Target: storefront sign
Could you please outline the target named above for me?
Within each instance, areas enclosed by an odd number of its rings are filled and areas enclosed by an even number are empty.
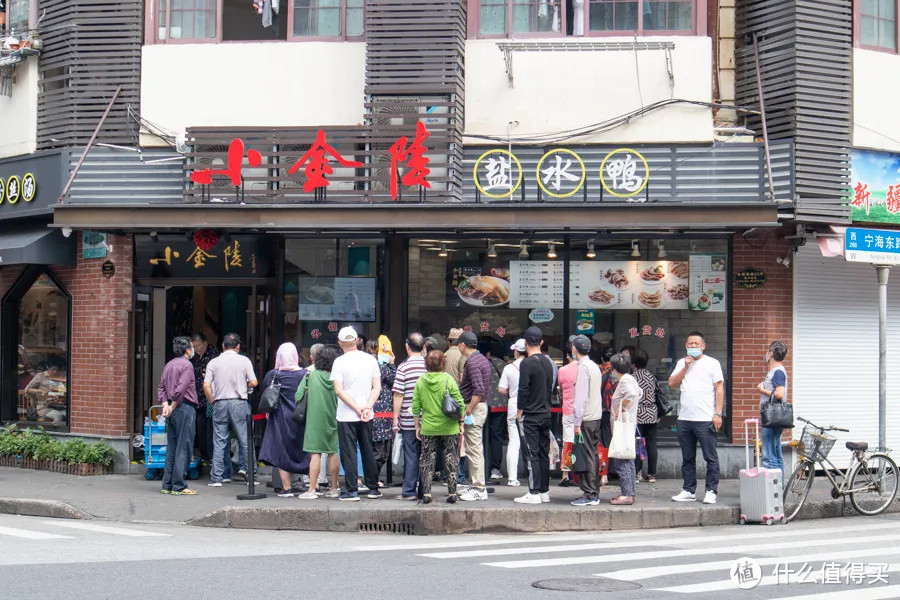
[[[659,326],[655,327],[651,325],[645,325],[640,328],[635,327],[629,329],[629,337],[633,339],[641,337],[655,336],[660,339],[664,339],[666,334],[665,329]]]
[[[726,308],[727,280],[726,276],[727,258],[723,253],[714,255],[690,255],[690,282],[689,308],[696,311],[725,312]]]
[[[26,217],[52,213],[53,206],[58,199],[62,189],[62,182],[65,165],[63,159],[64,153],[58,152],[33,154],[31,156],[0,161],[0,220],[9,218]]]
[[[851,219],[855,222],[900,223],[900,154],[867,150],[853,149],[851,153],[851,190],[847,191],[850,199]]]
[[[900,265],[900,231],[853,228],[848,228],[845,232],[845,259],[850,262],[859,262],[888,265]]]
[[[554,315],[552,311],[548,309],[533,309],[529,314],[529,319],[533,322],[537,324],[546,323],[551,321],[554,319]]]
[[[758,288],[765,284],[767,276],[763,270],[753,267],[747,267],[735,273],[735,284],[739,287],[750,290]]]
[[[638,195],[645,188],[649,181],[649,167],[645,158],[638,151],[627,148],[621,148],[611,152],[606,156],[601,164],[600,171],[601,182],[605,190],[612,195],[623,198],[627,198]]]
[[[93,258],[105,258],[107,255],[107,234],[91,231],[82,231],[82,258],[86,259]]]
[[[574,308],[588,307],[597,309],[618,310],[649,309],[683,310],[688,308],[689,282],[689,264],[684,261],[592,261],[571,261],[570,268],[569,305]]]
[[[103,276],[108,279],[113,277],[115,273],[115,264],[111,261],[107,260],[102,264],[101,271]]]
[[[190,240],[182,235],[160,235],[155,239],[148,236],[135,236],[135,251],[136,273],[138,278],[219,278],[224,279],[269,277],[270,265],[264,237],[250,235],[218,236],[215,245],[208,247],[198,245],[193,236]]]

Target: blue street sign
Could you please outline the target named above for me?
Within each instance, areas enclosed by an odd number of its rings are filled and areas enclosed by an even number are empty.
[[[845,257],[846,261],[891,265],[900,265],[900,231],[857,228],[847,228],[845,234]]]

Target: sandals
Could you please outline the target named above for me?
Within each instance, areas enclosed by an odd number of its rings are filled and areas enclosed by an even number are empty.
[[[173,490],[171,491],[171,495],[196,495],[199,493],[195,490],[190,488],[185,488],[185,489],[178,491]]]
[[[610,500],[610,505],[633,505],[634,501],[634,497],[618,496]]]

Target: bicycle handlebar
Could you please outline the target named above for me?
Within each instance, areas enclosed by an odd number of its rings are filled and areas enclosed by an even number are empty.
[[[849,432],[849,429],[832,426],[823,427],[816,424],[808,420],[798,416],[797,419],[798,420],[808,424],[822,431],[830,431]]]

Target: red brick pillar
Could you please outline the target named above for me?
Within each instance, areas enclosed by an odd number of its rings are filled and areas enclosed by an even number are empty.
[[[767,278],[764,286],[749,291],[732,284],[733,311],[732,386],[733,443],[744,444],[744,419],[759,416],[759,393],[755,388],[763,379],[767,369],[764,361],[766,349],[770,341],[779,340],[787,344],[789,351],[785,363],[790,383],[792,351],[793,301],[793,268],[786,268],[775,259],[787,256],[790,243],[782,237],[787,230],[778,230],[746,239],[740,235],[734,235],[733,252],[733,265],[735,273],[746,267],[755,267],[766,272]]]

